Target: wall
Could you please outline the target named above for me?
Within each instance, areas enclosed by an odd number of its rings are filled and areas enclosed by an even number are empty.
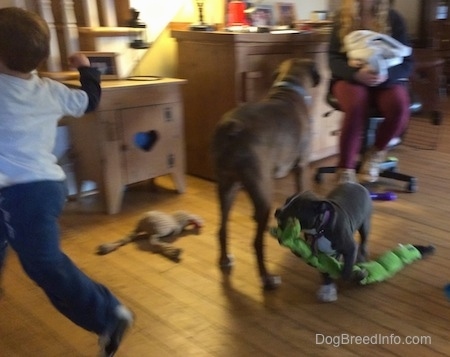
[[[140,17],[141,21],[146,22],[148,33],[147,39],[152,42],[160,35],[167,25],[173,19],[183,6],[186,0],[173,0],[167,1],[153,0],[130,0],[130,6],[140,11]],[[194,2],[191,0],[191,9],[186,13],[190,14],[189,17],[193,17],[193,12]]]
[[[405,19],[407,26],[409,32],[411,37],[414,38],[418,35],[419,31],[419,18],[420,14],[421,0],[396,0],[394,4],[394,8],[402,14]]]
[[[422,0],[395,0],[393,5],[396,10],[403,16],[406,22],[408,30],[410,34],[411,38],[415,38],[419,32],[419,20]],[[328,8],[332,11],[336,11],[340,5],[341,0],[328,0]],[[425,1],[431,1],[427,0]]]
[[[152,75],[168,77],[176,77],[176,49],[177,51],[176,43],[170,36],[170,29],[159,20],[161,10],[166,18],[171,12],[171,17],[168,18],[168,22],[184,22],[189,23],[198,21],[198,15],[195,1],[191,0],[184,0],[166,1],[172,6],[155,8],[162,2],[159,0],[130,0],[130,5],[136,7],[141,13],[141,19],[147,23],[150,32],[148,37],[153,40],[152,46],[140,62],[133,72],[133,75]],[[219,23],[223,17],[223,0],[207,0],[205,5],[204,12],[205,16],[204,21],[208,23]],[[153,22],[159,23],[162,28],[154,27]],[[149,6],[154,1],[155,5]]]
[[[166,28],[161,31],[163,32],[155,39],[151,48],[147,53],[133,72],[133,75],[156,75],[168,77],[176,77],[176,52],[177,48],[176,43],[170,36],[170,30]],[[172,9],[176,8],[177,12],[174,15],[171,21],[176,22],[184,22],[189,23],[198,21],[198,15],[195,1],[191,0],[176,0]],[[328,7],[328,0],[316,0],[312,1],[304,0],[292,0],[285,2],[290,2],[295,4],[298,19],[309,19],[310,11],[321,10],[326,10]],[[224,0],[206,0],[204,7],[204,21],[208,23],[224,23]],[[148,23],[150,29],[153,18],[156,23],[160,11],[155,11],[155,8],[146,4],[161,0],[131,0],[130,3],[136,5],[136,7],[141,13],[141,17]],[[260,4],[276,6],[277,0],[264,0]],[[149,37],[154,36],[149,33]]]
[[[0,8],[16,6],[19,7],[25,7],[25,0],[0,0]]]
[[[328,6],[328,0],[316,0],[312,1],[304,0],[286,0],[283,2],[294,3],[298,19],[309,19],[311,11],[322,10],[327,10]],[[206,0],[204,7],[205,21],[211,23],[222,23],[224,18],[225,0]],[[197,9],[193,0],[181,0],[182,6],[177,16],[179,19],[183,18],[189,21],[196,21],[198,17]],[[276,10],[276,4],[280,1],[276,0],[263,0],[258,3],[264,5],[272,5],[275,13]],[[252,1],[246,1],[251,4],[252,4]],[[137,0],[131,0],[132,2]]]

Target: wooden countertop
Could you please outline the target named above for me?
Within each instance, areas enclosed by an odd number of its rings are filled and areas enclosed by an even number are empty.
[[[217,42],[227,42],[231,43],[242,42],[260,43],[281,42],[328,42],[329,34],[318,33],[306,31],[300,31],[297,33],[278,33],[274,34],[269,32],[261,33],[238,32],[222,31],[200,31],[178,30],[172,30],[170,35],[178,40],[200,41]]]
[[[175,91],[174,87],[185,84],[188,80],[175,78],[158,78],[158,80],[134,80],[130,79],[114,80],[105,80],[101,82],[102,94],[100,103],[96,111],[113,110],[136,107],[147,105],[169,103],[180,101],[180,91]],[[81,83],[77,80],[62,81],[63,84],[73,88],[79,88]]]
[[[118,80],[102,80],[101,85],[102,90],[120,89],[123,88],[143,87],[151,85],[152,86],[160,86],[177,83],[180,84],[187,82],[187,79],[171,78],[155,77],[151,80],[146,80],[145,77],[130,77],[130,78]],[[68,86],[78,88],[81,86],[79,80],[68,80],[66,81],[62,81],[62,83]]]

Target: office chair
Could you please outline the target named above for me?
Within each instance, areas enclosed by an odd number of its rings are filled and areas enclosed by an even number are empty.
[[[416,192],[417,188],[417,179],[416,177],[404,174],[397,171],[398,167],[398,160],[389,158],[380,165],[380,177],[406,182],[406,192]],[[374,144],[376,131],[380,122],[384,119],[375,107],[373,108],[369,115],[366,128],[363,137],[363,141],[360,156],[363,157],[364,152]],[[329,173],[334,173],[338,170],[336,166],[330,166],[326,167],[319,167],[316,171],[314,179],[316,183],[321,183],[323,179],[321,175]],[[422,104],[414,94],[410,92],[411,101],[409,109],[411,114],[420,112],[422,108]],[[339,103],[330,90],[326,97],[326,101],[333,109],[323,115],[328,116],[333,110],[340,110]],[[389,150],[401,143],[401,138],[393,138],[386,149]],[[357,165],[356,170],[358,172],[362,163],[360,161]]]

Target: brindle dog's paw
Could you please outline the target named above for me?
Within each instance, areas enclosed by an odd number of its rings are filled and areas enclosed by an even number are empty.
[[[219,267],[223,274],[227,274],[227,275],[231,273],[232,268],[234,264],[234,259],[233,255],[228,255],[224,257],[222,257],[220,258],[219,263]]]
[[[281,277],[276,275],[268,275],[262,278],[263,287],[264,291],[269,291],[277,289],[280,284],[281,286]]]

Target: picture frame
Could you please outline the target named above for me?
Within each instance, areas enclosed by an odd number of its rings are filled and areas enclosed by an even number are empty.
[[[119,79],[117,65],[117,58],[118,54],[114,52],[108,52],[86,51],[79,51],[78,53],[86,55],[91,63],[91,67],[97,68],[100,71],[102,80],[106,80]]]
[[[269,27],[274,25],[275,23],[274,19],[273,6],[271,5],[257,5],[254,11],[250,14],[249,21],[251,26],[260,27]]]
[[[277,24],[283,26],[292,26],[295,22],[297,20],[295,4],[294,3],[286,2],[278,2],[276,3],[277,11]]]

